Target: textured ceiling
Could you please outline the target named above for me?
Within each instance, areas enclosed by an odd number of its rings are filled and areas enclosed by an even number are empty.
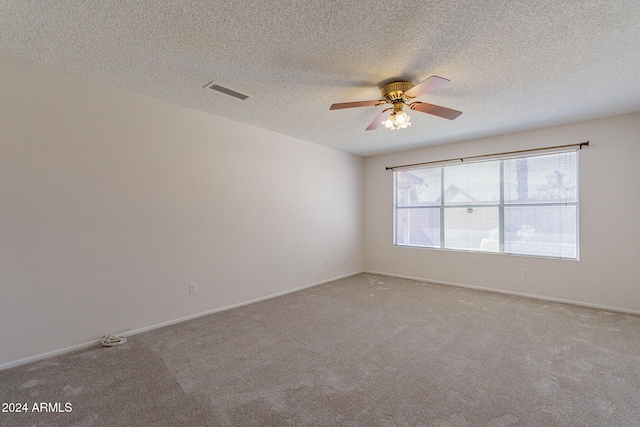
[[[636,0],[549,0],[439,1],[377,0],[333,1],[327,0],[285,1],[243,0],[212,1],[164,0],[70,0],[48,1],[6,0],[0,1],[0,52],[87,77],[133,91],[323,145],[366,156],[374,154],[626,113],[640,111],[640,3]],[[395,132],[382,128],[365,132],[367,126],[384,107],[370,107],[330,111],[331,103],[379,99],[381,84],[399,76],[417,83],[432,75],[446,77],[451,83],[417,99],[462,111],[463,115],[452,121],[412,111],[413,127]],[[243,101],[203,88],[210,81],[251,96]]]

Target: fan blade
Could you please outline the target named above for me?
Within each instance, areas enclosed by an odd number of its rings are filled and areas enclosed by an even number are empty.
[[[415,102],[410,105],[410,109],[430,114],[447,119],[452,120],[458,117],[463,112],[444,107],[427,103],[419,102]]]
[[[343,103],[337,103],[331,105],[330,110],[335,110],[339,109],[359,107],[368,106],[375,106],[382,105],[388,102],[384,100],[372,100],[370,101],[351,102]]]
[[[367,131],[370,130],[374,130],[378,128],[382,123],[384,121],[390,116],[393,110],[392,108],[388,108],[388,109],[383,110],[366,129]]]
[[[436,76],[432,76],[404,92],[407,97],[413,98],[417,97],[432,91],[450,82],[449,80],[441,77]]]

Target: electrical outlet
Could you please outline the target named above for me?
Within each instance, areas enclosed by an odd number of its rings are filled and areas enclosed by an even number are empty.
[[[324,264],[325,267],[328,267],[329,265],[329,261],[325,259]]]
[[[522,277],[527,278],[529,277],[529,269],[527,268],[523,268],[522,273]]]
[[[191,283],[190,286],[190,294],[196,294],[197,292],[197,283]]]

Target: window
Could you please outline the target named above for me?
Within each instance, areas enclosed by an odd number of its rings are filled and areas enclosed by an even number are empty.
[[[565,152],[455,164],[448,164],[394,172],[395,190],[395,224],[394,243],[399,246],[423,247],[578,259],[578,151]]]

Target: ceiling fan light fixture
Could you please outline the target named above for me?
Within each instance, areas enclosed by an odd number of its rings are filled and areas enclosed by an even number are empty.
[[[382,121],[382,123],[386,128],[391,129],[393,125],[393,122],[392,117],[395,115],[391,114],[386,120]]]
[[[402,109],[400,109],[392,114],[385,120],[381,122],[385,127],[391,130],[401,129],[405,129],[411,125],[410,116],[405,113]]]

